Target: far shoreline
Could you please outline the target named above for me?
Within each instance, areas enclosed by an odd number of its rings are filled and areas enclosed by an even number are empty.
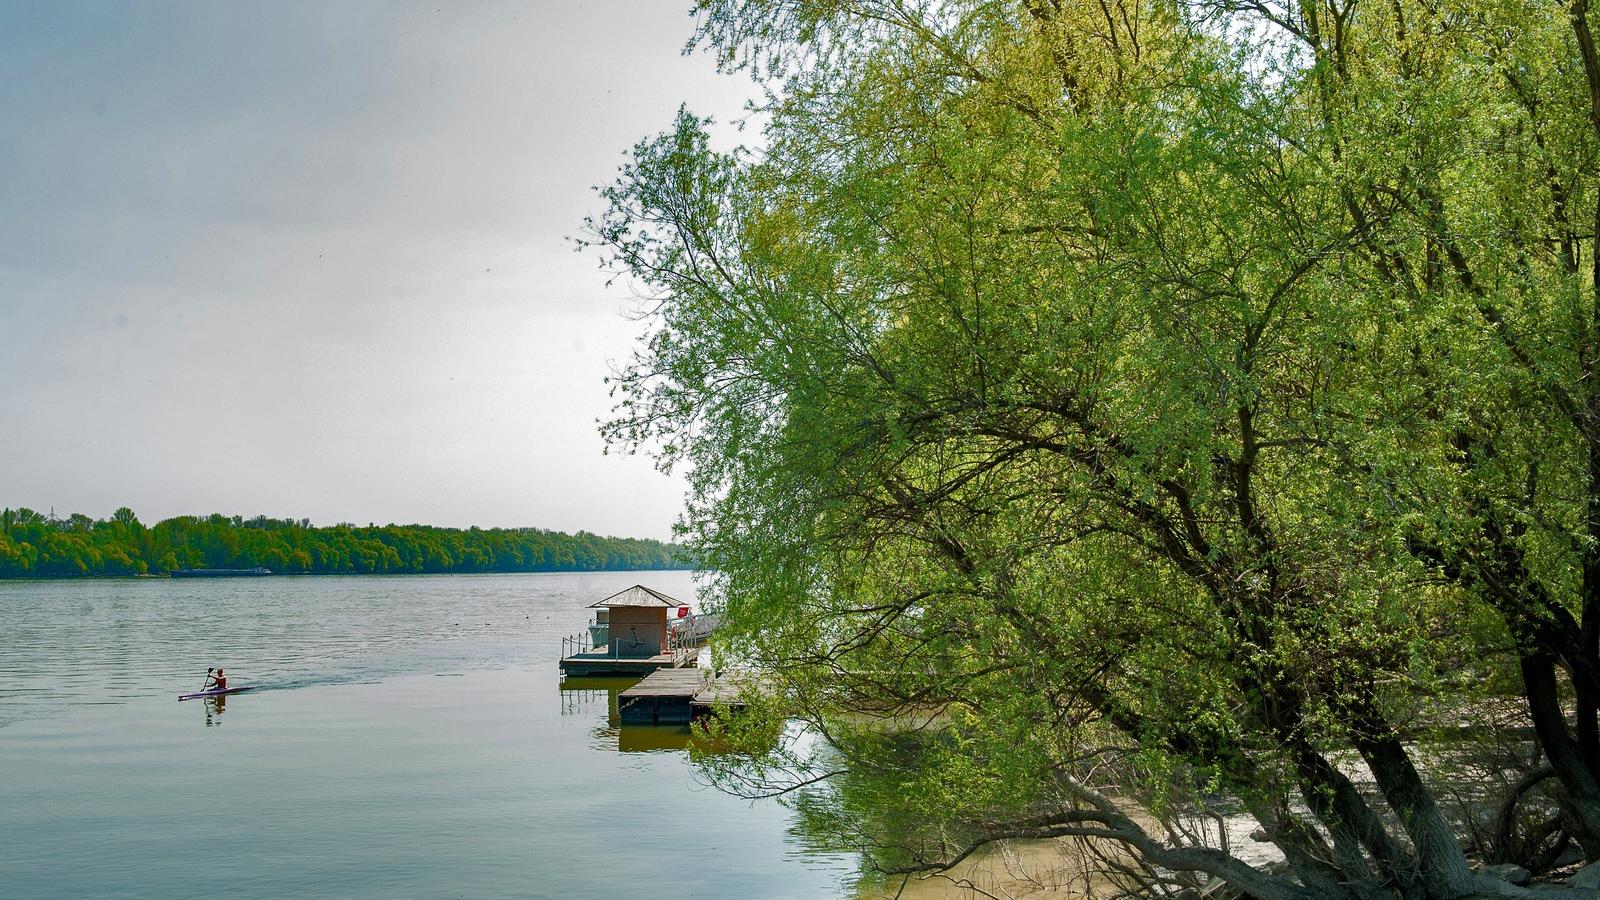
[[[72,575],[56,574],[18,576],[14,575],[0,576],[0,583],[76,582],[93,581],[195,581],[203,583],[218,581],[228,582],[269,580],[274,579],[386,577],[407,578],[435,577],[571,574],[575,575],[638,572],[694,572],[702,570],[693,566],[673,566],[644,568],[628,567],[593,569],[557,569],[444,572],[396,572],[276,573],[254,576],[221,576],[197,579],[173,578],[170,573],[126,574],[117,575],[97,574]]]
[[[173,517],[147,526],[126,506],[99,520],[76,512],[64,518],[25,508],[0,508],[0,578],[25,580],[94,577],[176,576],[197,570],[267,570],[274,575],[333,575],[513,573],[583,571],[670,570],[694,568],[694,554],[681,545],[655,539],[604,536],[581,530],[570,533],[540,528],[456,528],[415,524],[315,525],[308,519],[211,515]]]

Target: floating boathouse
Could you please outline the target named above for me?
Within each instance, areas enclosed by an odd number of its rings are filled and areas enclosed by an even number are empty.
[[[598,628],[591,628],[590,634],[564,638],[560,669],[564,675],[643,675],[661,669],[695,666],[698,653],[689,641],[680,641],[669,623],[669,613],[688,608],[686,603],[642,585],[635,585],[593,604],[588,608],[605,611],[606,624],[604,645],[599,644],[590,636],[598,633]]]

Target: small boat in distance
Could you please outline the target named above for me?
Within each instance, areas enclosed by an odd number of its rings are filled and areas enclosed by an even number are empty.
[[[179,701],[203,698],[215,697],[247,691],[252,689],[255,686],[240,686],[221,689],[214,689],[198,692],[183,694],[178,695]]]
[[[272,570],[258,566],[253,568],[217,568],[183,569],[170,571],[170,576],[176,578],[268,576],[272,574]]]

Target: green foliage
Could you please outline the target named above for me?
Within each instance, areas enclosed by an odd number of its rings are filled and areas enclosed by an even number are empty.
[[[187,568],[267,568],[278,574],[380,574],[634,570],[688,568],[692,561],[678,546],[653,540],[603,537],[585,532],[568,534],[537,529],[453,529],[414,525],[313,527],[307,520],[229,517],[175,517],[146,528],[127,507],[118,509],[110,519],[96,521],[80,514],[56,521],[29,509],[0,510],[0,578],[156,575]]]
[[[719,153],[694,115],[635,148],[590,236],[649,301],[655,329],[618,382],[622,400],[608,436],[688,467],[692,547],[716,574],[724,655],[760,665],[851,774],[807,812],[888,869],[941,865],[971,840],[1051,834],[1116,840],[1162,871],[1208,871],[1257,896],[1460,896],[1480,890],[1405,741],[1432,717],[1456,719],[1491,692],[1523,691],[1567,796],[1563,812],[1587,848],[1600,840],[1600,312],[1594,275],[1600,78],[1584,4],[1286,3],[820,2],[701,0],[701,43],[769,88],[764,151]],[[1165,827],[1219,809],[1249,811],[1290,859],[1294,885],[1219,856],[1175,854],[1116,810],[1133,803]],[[897,719],[937,710],[942,727],[910,749],[861,718]],[[1357,792],[1341,752],[1357,758],[1378,787]],[[806,766],[777,756],[745,772]]]

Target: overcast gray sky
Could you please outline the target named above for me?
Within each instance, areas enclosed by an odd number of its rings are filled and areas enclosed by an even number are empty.
[[[668,127],[679,102],[725,121],[737,118],[748,83],[718,75],[708,57],[680,55],[692,28],[686,0],[490,3],[22,3],[0,1],[0,505],[103,516],[126,504],[148,522],[187,512],[309,517],[314,521],[541,527],[666,538],[681,504],[682,482],[656,473],[647,459],[603,455],[594,420],[608,414],[607,363],[625,358],[641,326],[623,317],[629,297],[565,240],[599,204],[590,187],[609,179],[634,140]]]

